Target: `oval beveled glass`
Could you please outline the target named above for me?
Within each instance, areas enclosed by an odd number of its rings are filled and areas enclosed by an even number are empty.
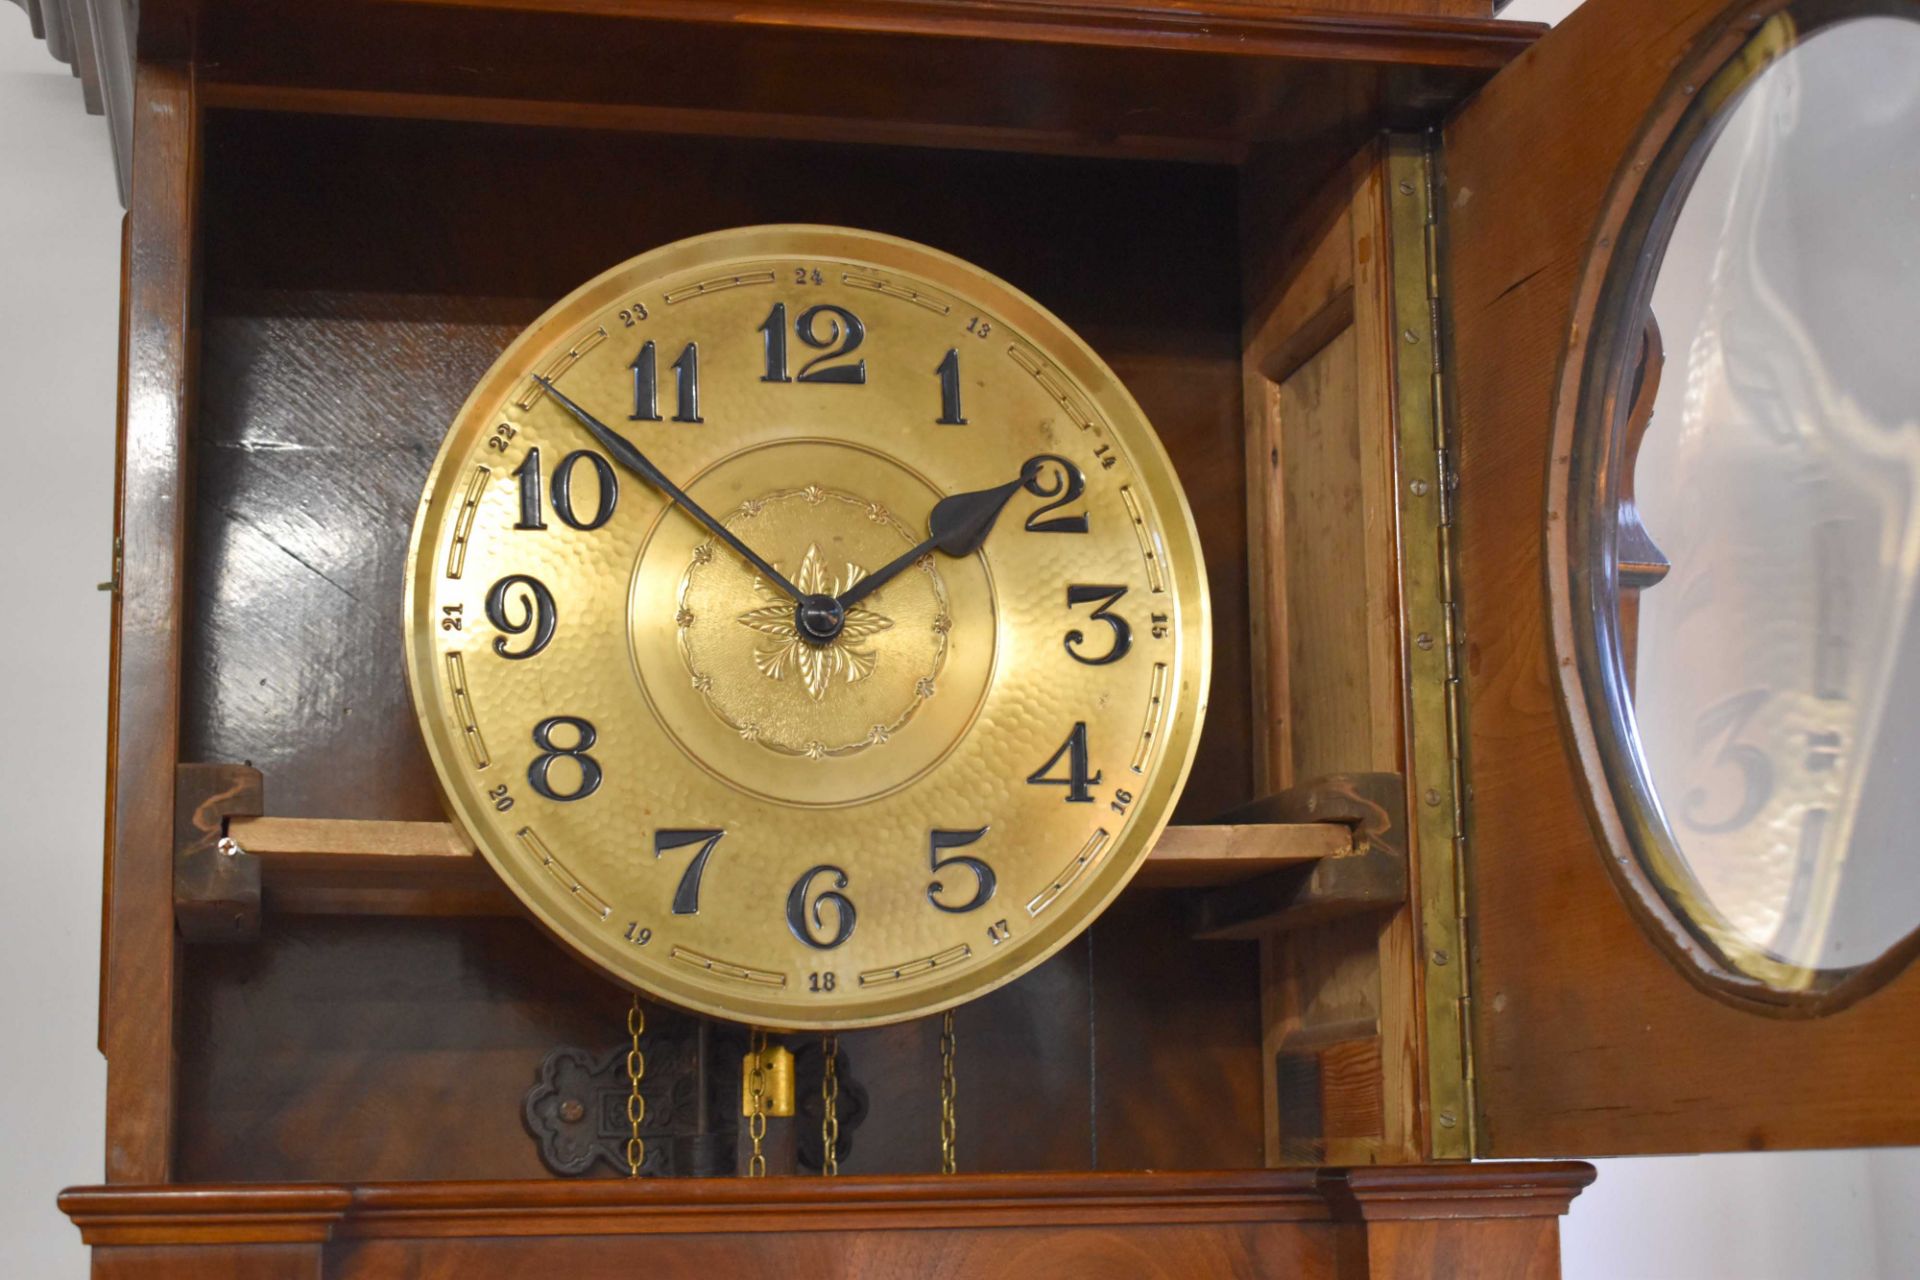
[[[1821,993],[1893,950],[1920,927],[1920,381],[1920,23],[1893,16],[1859,16],[1803,34],[1787,11],[1764,29],[1708,92],[1720,97],[1664,189],[1640,193],[1644,240],[1629,315],[1652,316],[1617,332],[1618,379],[1585,499],[1597,507],[1585,524],[1598,666],[1595,731],[1637,859],[1670,909],[1734,976],[1782,992]]]

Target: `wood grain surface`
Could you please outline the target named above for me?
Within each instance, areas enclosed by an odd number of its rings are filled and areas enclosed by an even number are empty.
[[[188,1275],[187,1262],[237,1276],[387,1277],[522,1274],[711,1276],[716,1274],[887,1277],[932,1271],[944,1277],[1324,1277],[1328,1280],[1401,1280],[1440,1275],[1478,1280],[1544,1280],[1557,1272],[1556,1220],[1593,1175],[1585,1164],[1543,1164],[1387,1171],[998,1176],[993,1178],[688,1180],[671,1183],[485,1183],[72,1189],[60,1201],[104,1263],[137,1263],[104,1274]]]
[[[170,1010],[177,996],[173,908],[174,778],[181,711],[180,671],[184,593],[180,559],[186,531],[187,451],[197,339],[193,305],[199,171],[199,122],[189,74],[177,67],[144,66],[138,76],[135,114],[143,139],[134,168],[128,227],[123,409],[115,535],[120,551],[113,616],[103,960],[102,1049],[107,1061],[107,1178],[116,1181],[163,1182],[172,1171],[175,1048]]]
[[[202,0],[194,17],[209,102],[252,109],[442,118],[682,133],[1236,161],[1253,143],[1339,136],[1348,154],[1380,123],[1413,126],[1459,100],[1537,37],[1533,26],[1433,14],[1446,0],[1410,0],[1395,13],[1381,0],[1336,13],[1299,6],[1186,3],[977,3],[970,0],[875,0],[844,4],[512,0],[478,5],[339,2],[320,9]],[[152,0],[143,26],[195,0]]]
[[[1750,22],[1779,7],[1708,0],[1593,0],[1472,102],[1446,129],[1444,206],[1459,463],[1459,546],[1468,705],[1475,1051],[1482,1155],[1661,1153],[1920,1142],[1920,1097],[1908,1086],[1920,1044],[1920,974],[1909,971],[1854,1006],[1813,1020],[1785,1021],[1722,1001],[1691,981],[1632,915],[1608,873],[1607,860],[1631,854],[1608,847],[1590,812],[1589,784],[1573,752],[1551,662],[1544,503],[1555,417],[1571,409],[1564,387],[1576,384],[1591,322],[1575,305],[1596,282],[1585,276],[1618,173],[1650,117],[1673,114],[1705,68],[1691,62],[1703,39],[1730,53],[1740,34],[1720,21]]]

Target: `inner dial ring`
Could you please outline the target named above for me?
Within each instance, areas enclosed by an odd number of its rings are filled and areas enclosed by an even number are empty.
[[[660,726],[688,758],[708,773],[747,795],[795,807],[828,808],[864,803],[909,785],[939,763],[970,730],[991,684],[998,633],[992,580],[983,556],[949,560],[927,556],[849,610],[840,633],[822,646],[801,635],[794,601],[701,528],[669,508],[652,523],[636,560],[629,593],[628,628],[634,670]],[[842,441],[785,440],[742,450],[708,468],[687,485],[687,493],[809,595],[837,595],[919,542],[912,525],[943,495],[926,478],[873,450]],[[827,477],[836,483],[792,486],[793,477]]]

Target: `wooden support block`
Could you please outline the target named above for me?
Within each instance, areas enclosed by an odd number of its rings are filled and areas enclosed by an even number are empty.
[[[198,942],[250,941],[258,936],[262,895],[260,860],[244,853],[223,851],[220,844],[231,816],[258,814],[263,804],[263,779],[257,770],[243,765],[189,763],[177,766],[175,784],[174,922],[183,939]]]
[[[227,823],[226,833],[258,867],[265,899],[272,911],[300,914],[491,915],[516,913],[515,901],[457,826],[447,823],[240,817]],[[1353,854],[1353,827],[1343,822],[1302,822],[1166,828],[1135,883],[1153,889],[1194,888],[1229,884]]]
[[[1158,889],[1211,887],[1244,881],[1279,869],[1306,867],[1353,852],[1353,829],[1340,823],[1256,824],[1252,823],[1166,828],[1133,882],[1135,886]]]
[[[518,910],[512,897],[458,827],[450,823],[259,817],[234,820],[227,833],[262,864],[264,896],[271,910],[295,914],[457,916],[513,914]]]
[[[1306,865],[1271,871],[1250,882],[1196,894],[1191,905],[1194,936],[1210,939],[1253,939],[1366,912],[1396,908],[1407,901],[1408,881],[1403,782],[1397,774],[1334,775],[1284,792],[1231,815],[1245,820],[1273,822],[1332,822],[1346,825],[1351,834],[1351,851]]]

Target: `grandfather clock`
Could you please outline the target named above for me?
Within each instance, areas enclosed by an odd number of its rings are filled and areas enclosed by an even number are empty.
[[[131,118],[101,1047],[108,1058],[107,1184],[62,1194],[102,1277],[566,1274],[1556,1276],[1558,1216],[1593,1171],[1562,1156],[1919,1141],[1916,898],[1901,871],[1920,502],[1910,287],[1860,322],[1862,244],[1886,237],[1888,272],[1920,259],[1898,207],[1920,103],[1869,74],[1920,46],[1912,0],[1593,0],[1553,33],[1494,19],[1487,0],[1296,4],[888,0],[833,5],[392,0],[309,6],[146,0],[123,42],[97,4],[43,11],[105,102]]]

